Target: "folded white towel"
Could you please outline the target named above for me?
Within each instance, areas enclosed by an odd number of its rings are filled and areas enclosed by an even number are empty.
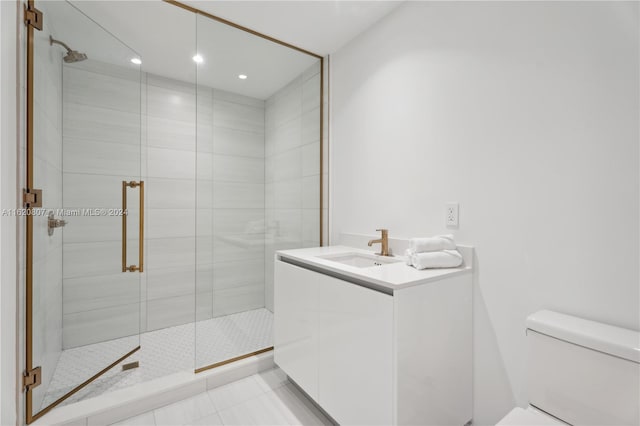
[[[462,255],[456,250],[444,250],[440,251],[423,253],[416,253],[411,256],[411,262],[414,267],[419,270],[429,268],[451,268],[460,266],[463,262]]]
[[[411,238],[410,243],[411,249],[416,253],[432,252],[436,251],[445,250],[455,250],[456,246],[453,235],[448,234],[427,238]]]
[[[405,254],[406,264],[409,266],[413,266],[412,261],[412,256],[416,253],[411,249],[407,249],[405,250]]]

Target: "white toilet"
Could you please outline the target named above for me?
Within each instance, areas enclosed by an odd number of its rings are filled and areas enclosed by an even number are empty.
[[[640,332],[625,329],[549,311],[540,311],[527,318],[528,368],[529,408],[514,408],[497,425],[521,426],[556,425],[568,424],[575,425],[636,425],[640,425]]]

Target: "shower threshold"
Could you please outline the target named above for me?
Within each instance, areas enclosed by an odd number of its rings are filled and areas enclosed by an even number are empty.
[[[66,405],[182,371],[192,371],[223,362],[273,346],[273,314],[265,308],[252,310],[148,332],[142,333],[139,339],[140,350],[136,352],[60,404]],[[138,345],[138,336],[131,336],[65,350],[61,354],[51,381],[43,398],[42,408],[47,406],[130,350]],[[123,370],[123,366],[137,361],[140,367]]]

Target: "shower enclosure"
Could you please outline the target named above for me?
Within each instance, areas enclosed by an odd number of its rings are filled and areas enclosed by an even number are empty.
[[[198,372],[272,348],[273,260],[275,250],[322,245],[322,58],[176,2],[29,1],[27,13],[27,124],[25,200],[29,215],[25,218],[26,344],[25,358],[26,421],[30,423],[54,407],[186,370]]]

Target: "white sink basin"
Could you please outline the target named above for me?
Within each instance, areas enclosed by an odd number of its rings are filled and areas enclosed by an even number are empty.
[[[339,254],[320,256],[318,258],[342,264],[353,267],[362,268],[366,268],[380,266],[387,264],[402,262],[404,260],[397,258],[377,255],[373,254],[353,253],[342,253],[344,254]]]

